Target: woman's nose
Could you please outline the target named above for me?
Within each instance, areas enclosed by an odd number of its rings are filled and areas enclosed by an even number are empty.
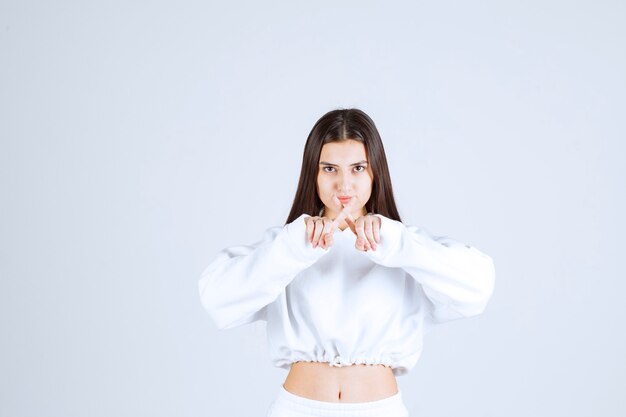
[[[351,184],[349,180],[350,179],[344,178],[339,181],[338,186],[339,191],[345,194],[348,194],[351,189]]]

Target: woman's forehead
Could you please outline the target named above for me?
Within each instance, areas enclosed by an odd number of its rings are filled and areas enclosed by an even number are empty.
[[[364,160],[367,161],[366,152],[364,144],[361,142],[353,140],[345,140],[347,141],[335,142],[330,142],[323,145],[320,156],[320,160],[332,164],[347,164],[347,165],[359,162]]]

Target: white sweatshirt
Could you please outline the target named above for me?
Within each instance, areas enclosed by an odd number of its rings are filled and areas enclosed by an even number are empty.
[[[409,226],[381,215],[380,242],[376,250],[360,251],[355,248],[356,235],[348,228],[334,231],[334,243],[330,248],[312,247],[306,238],[304,218],[309,215],[302,214],[290,224],[267,228],[260,241],[251,245],[234,246],[221,250],[202,273],[198,284],[202,305],[219,329],[231,328],[259,320],[267,321],[267,341],[274,366],[287,369],[296,361],[328,362],[332,367],[354,364],[383,364],[390,367],[396,376],[404,375],[416,364],[422,351],[423,336],[431,325],[483,313],[494,289],[495,271],[492,258],[473,247],[445,237],[437,237],[417,226]]]

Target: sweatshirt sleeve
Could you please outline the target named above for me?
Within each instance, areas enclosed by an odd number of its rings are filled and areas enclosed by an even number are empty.
[[[308,214],[302,214],[292,222],[282,227],[278,226],[266,229],[261,240],[253,244],[228,247],[220,251],[203,271],[198,282],[198,287],[202,305],[219,329],[228,329],[255,321],[265,319],[265,307],[274,301],[297,274],[310,266],[331,249],[319,247],[313,248],[306,238],[306,227],[304,219]]]
[[[380,240],[376,251],[370,250],[362,252],[373,261],[384,266],[401,268],[408,272],[422,287],[429,306],[428,310],[433,323],[438,323],[482,314],[494,290],[495,270],[492,258],[474,247],[443,236],[434,236],[425,229],[414,226],[406,226],[401,222],[376,214],[381,219]]]

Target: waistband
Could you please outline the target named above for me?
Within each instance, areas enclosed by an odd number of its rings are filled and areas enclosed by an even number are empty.
[[[373,401],[352,403],[340,402],[328,402],[311,399],[294,394],[286,390],[283,384],[281,384],[275,404],[277,407],[281,406],[292,411],[310,415],[332,417],[336,417],[345,416],[348,412],[350,416],[369,417],[381,415],[398,416],[405,416],[407,410],[403,401],[402,392],[398,389],[397,393],[389,397],[382,399]]]

